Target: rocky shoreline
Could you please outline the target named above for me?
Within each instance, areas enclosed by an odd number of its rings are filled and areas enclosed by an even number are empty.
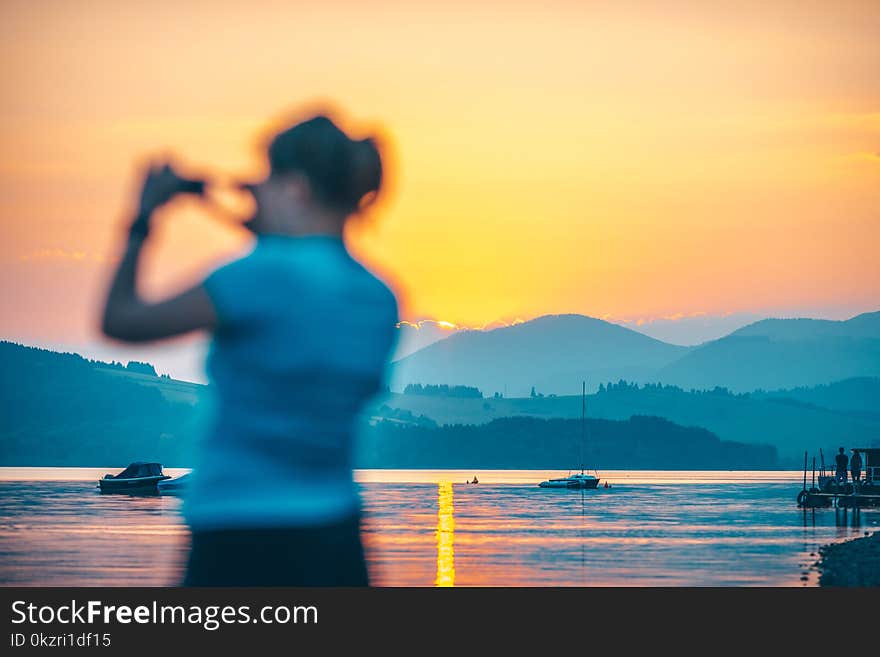
[[[872,535],[847,541],[842,543],[827,545],[820,548],[820,558],[816,565],[820,573],[819,586],[836,586],[845,587],[880,586],[880,531],[875,531]]]

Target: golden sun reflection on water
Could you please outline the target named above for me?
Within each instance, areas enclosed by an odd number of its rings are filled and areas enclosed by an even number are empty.
[[[453,486],[451,482],[440,482],[438,486],[438,510],[436,535],[437,547],[437,570],[435,584],[439,587],[453,587],[455,582],[454,545],[454,533],[455,527]]]

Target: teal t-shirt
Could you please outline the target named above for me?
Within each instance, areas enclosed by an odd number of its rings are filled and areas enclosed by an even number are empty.
[[[219,318],[207,364],[214,397],[213,424],[196,460],[191,489],[185,503],[185,514],[193,529],[308,526],[337,520],[358,511],[359,503],[352,475],[353,436],[357,417],[366,401],[380,390],[396,336],[397,303],[389,288],[351,257],[340,239],[328,237],[271,237],[261,237],[250,254],[218,269],[204,282]]]

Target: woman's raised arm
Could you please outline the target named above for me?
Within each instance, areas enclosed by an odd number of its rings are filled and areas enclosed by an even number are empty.
[[[169,201],[177,194],[183,191],[181,183],[185,181],[177,175],[168,164],[150,167],[145,177],[137,216],[130,228],[125,252],[113,276],[105,304],[102,321],[102,330],[109,337],[128,342],[142,342],[175,336],[196,330],[214,328],[216,321],[216,313],[207,292],[201,284],[170,298],[157,302],[148,302],[139,297],[137,281],[140,257],[143,245],[149,234],[151,216],[155,210]]]

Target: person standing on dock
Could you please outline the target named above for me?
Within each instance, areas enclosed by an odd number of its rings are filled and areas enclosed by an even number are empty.
[[[852,455],[850,459],[850,467],[853,483],[860,481],[862,465],[862,460],[859,452],[853,448],[852,450]]]
[[[836,480],[841,483],[847,483],[847,469],[849,464],[849,460],[845,453],[844,447],[840,447],[839,452],[836,456]]]

